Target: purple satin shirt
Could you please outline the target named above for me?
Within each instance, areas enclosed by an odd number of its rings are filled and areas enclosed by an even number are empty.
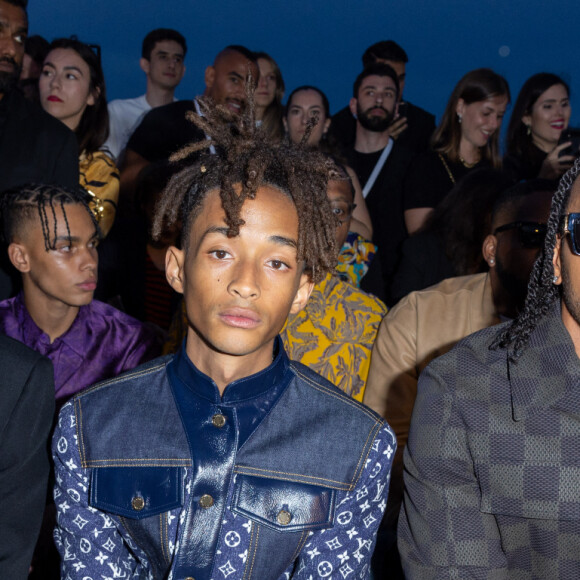
[[[99,381],[114,377],[160,355],[160,347],[153,332],[137,320],[110,306],[95,300],[91,304],[80,307],[78,315],[69,330],[51,343],[49,337],[34,323],[25,306],[22,293],[17,296],[0,302],[0,332],[13,338],[44,355],[52,361],[54,368],[56,398],[61,404],[77,392]]]

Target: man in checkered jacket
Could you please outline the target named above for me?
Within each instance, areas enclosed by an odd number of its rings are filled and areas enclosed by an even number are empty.
[[[580,311],[580,181],[580,159],[562,179],[553,200],[544,249],[532,271],[525,308],[514,322],[474,333],[428,367],[420,378],[405,458],[405,499],[399,522],[399,547],[406,576],[413,579],[434,578],[503,578],[580,579]]]

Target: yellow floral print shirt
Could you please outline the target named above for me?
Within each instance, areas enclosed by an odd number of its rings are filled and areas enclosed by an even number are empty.
[[[369,371],[371,351],[382,319],[387,311],[386,306],[377,298],[330,274],[324,280],[315,286],[306,307],[295,315],[291,315],[281,333],[284,345],[290,358],[304,364],[318,373],[358,401],[362,401]]]
[[[101,203],[102,211],[94,211],[98,204],[92,202],[91,206],[99,222],[103,237],[107,235],[113,224],[116,212],[120,185],[119,172],[113,160],[105,153],[100,150],[90,155],[83,153],[80,157],[80,185],[92,193]]]

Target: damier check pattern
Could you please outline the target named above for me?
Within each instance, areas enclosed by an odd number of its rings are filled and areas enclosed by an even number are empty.
[[[562,322],[559,304],[554,306],[533,333],[528,348],[516,363],[508,363],[506,350],[489,351],[489,347],[499,327],[486,329],[463,340],[450,352],[433,362],[420,378],[408,445],[405,454],[405,501],[399,524],[399,545],[406,575],[410,578],[580,579],[580,363],[571,340]]]

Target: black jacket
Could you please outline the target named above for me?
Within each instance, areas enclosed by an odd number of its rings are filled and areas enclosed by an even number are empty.
[[[33,551],[39,531],[47,495],[49,468],[48,438],[53,418],[55,401],[52,363],[44,357],[13,339],[0,334],[0,447],[0,579],[23,580],[27,578]]]

